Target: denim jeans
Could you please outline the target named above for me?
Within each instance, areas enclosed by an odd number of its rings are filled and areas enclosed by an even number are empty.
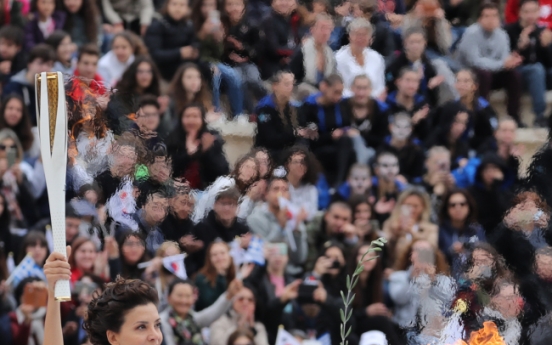
[[[453,43],[451,47],[451,52],[454,52],[456,48],[456,47],[463,35],[467,27],[463,26],[453,26],[451,27],[452,37],[452,41]]]
[[[232,113],[232,117],[243,113],[243,98],[242,81],[239,73],[229,66],[222,63],[215,63],[216,70],[213,74],[213,102],[216,109],[220,111],[220,94],[221,84],[223,84],[227,93]]]
[[[260,73],[256,65],[252,63],[242,63],[233,67],[235,71],[239,74],[246,88],[247,94],[248,96],[253,95],[253,97],[244,97],[245,103],[244,105],[248,111],[252,112],[254,107],[254,103],[255,99],[259,100],[267,95],[267,91],[261,79]]]
[[[533,64],[528,64],[518,67],[518,71],[521,73],[524,83],[524,89],[531,94],[533,110],[537,119],[543,118],[546,107],[545,95],[546,91],[546,71],[541,63],[535,63]]]

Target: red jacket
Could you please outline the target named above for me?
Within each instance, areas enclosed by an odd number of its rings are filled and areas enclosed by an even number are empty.
[[[12,334],[12,345],[27,345],[31,331],[31,325],[24,322],[20,324],[18,321],[17,315],[15,311],[9,313],[10,326]]]
[[[102,95],[106,93],[108,89],[104,86],[104,82],[100,75],[96,73],[94,77],[90,82],[89,86],[91,91],[96,92]],[[78,69],[75,69],[74,74],[74,76],[80,76]]]
[[[552,29],[552,0],[539,0],[540,6],[540,12],[539,25]],[[506,4],[505,13],[505,20],[507,24],[513,23],[518,21],[519,8],[520,0],[508,0]]]

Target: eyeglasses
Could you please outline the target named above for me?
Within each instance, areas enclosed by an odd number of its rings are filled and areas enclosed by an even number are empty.
[[[18,147],[15,145],[1,145],[0,143],[0,150],[5,151],[7,149],[15,149]]]
[[[240,302],[244,302],[245,301],[253,303],[254,301],[254,299],[250,297],[246,297],[240,296],[241,297],[237,297],[236,300]]]
[[[468,204],[465,202],[459,202],[457,203],[449,203],[449,208],[456,208],[457,206],[464,207]]]

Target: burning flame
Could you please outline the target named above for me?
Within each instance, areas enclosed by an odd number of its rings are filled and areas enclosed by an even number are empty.
[[[497,327],[495,323],[490,321],[483,322],[483,328],[477,331],[471,333],[470,338],[467,343],[461,340],[460,340],[453,345],[505,345],[506,343],[500,335]]]

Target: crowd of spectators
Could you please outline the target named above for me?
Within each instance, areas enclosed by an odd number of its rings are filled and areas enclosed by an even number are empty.
[[[2,344],[38,345],[43,343],[45,307],[31,303],[28,296],[46,286],[43,266],[51,248],[48,196],[36,124],[35,73],[61,71],[66,81],[69,137],[66,197],[66,241],[70,247],[72,302],[61,304],[65,345],[93,344],[82,327],[90,297],[118,276],[146,281],[157,289],[164,345],[273,345],[282,326],[300,342],[328,337],[331,344],[340,344],[341,291],[372,241],[382,236],[388,241],[381,253],[368,253],[355,290],[349,344],[452,344],[493,319],[507,345],[538,344],[552,328],[552,265],[550,149],[546,147],[534,161],[529,179],[519,177],[519,160],[525,149],[514,141],[518,127],[547,127],[546,93],[552,86],[552,3],[548,0],[508,0],[504,3],[467,0],[358,0],[297,2],[293,0],[109,0],[5,0],[0,11],[0,299],[0,337]],[[232,152],[241,158],[229,164],[223,134],[229,124],[256,127],[251,152]],[[489,101],[490,92],[499,89],[505,89],[507,114],[498,116]],[[523,92],[531,97],[534,123],[523,123],[519,107]]]

